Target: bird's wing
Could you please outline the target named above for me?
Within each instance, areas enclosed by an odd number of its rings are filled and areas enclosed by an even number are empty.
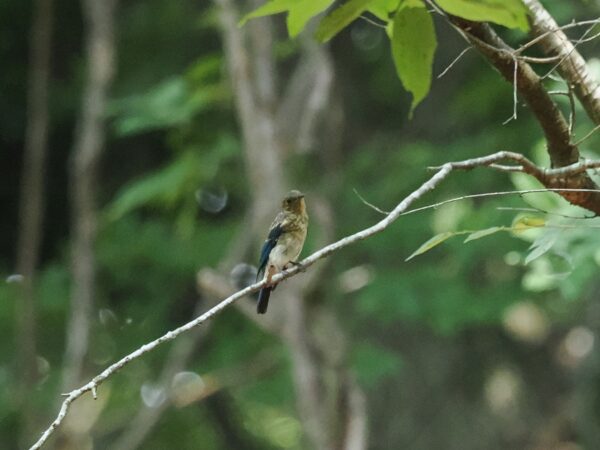
[[[272,225],[269,232],[268,236],[264,243],[261,251],[259,265],[257,275],[257,280],[261,275],[264,271],[268,262],[269,256],[271,252],[276,245],[279,238],[283,232],[283,228],[282,221],[278,221],[277,218]]]

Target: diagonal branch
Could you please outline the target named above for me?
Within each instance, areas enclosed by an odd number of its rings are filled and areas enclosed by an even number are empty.
[[[30,450],[40,449],[57,428],[61,425],[72,403],[84,394],[90,391],[95,398],[98,387],[107,379],[128,364],[166,342],[172,341],[180,335],[193,329],[220,313],[229,306],[242,298],[256,292],[265,285],[266,280],[262,280],[234,293],[201,315],[189,322],[140,347],[110,366],[86,384],[66,394],[58,415]],[[388,215],[370,227],[343,238],[322,248],[300,262],[303,269],[311,266],[318,261],[348,246],[359,242],[383,231],[407,211],[413,203],[435,188],[454,170],[461,170],[490,165],[494,163],[507,158],[507,154],[518,157],[517,153],[500,152],[487,156],[442,165],[432,177],[400,202]],[[300,273],[298,266],[292,268],[276,275],[272,278],[272,282],[277,283]],[[580,170],[575,165],[573,170]],[[522,163],[527,160],[523,158]],[[592,164],[596,167],[597,163]]]
[[[205,322],[238,300],[257,291],[265,285],[266,279],[247,287],[230,296],[203,314],[191,321],[142,346],[113,364],[87,383],[79,388],[67,393],[56,418],[30,450],[39,449],[62,423],[72,403],[84,394],[91,391],[95,397],[98,386],[132,361],[153,350],[160,345],[173,339]],[[390,214],[373,226],[346,237],[319,250],[303,260],[301,264],[305,268],[341,249],[383,231],[392,223],[413,203],[435,187],[451,173],[453,167],[449,164],[445,164],[438,172],[401,202],[397,206]],[[300,273],[297,266],[290,269],[273,277],[272,282],[276,283]]]

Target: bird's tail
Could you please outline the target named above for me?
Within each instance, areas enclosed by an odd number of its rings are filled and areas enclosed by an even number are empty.
[[[258,296],[257,311],[258,314],[262,314],[266,313],[271,292],[273,289],[273,287],[263,287],[260,291]]]

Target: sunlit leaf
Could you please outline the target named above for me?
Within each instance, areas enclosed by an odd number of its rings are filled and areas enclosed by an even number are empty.
[[[484,22],[491,22],[511,28],[518,28],[524,31],[528,31],[527,10],[521,0],[438,0],[437,3],[442,9],[451,14],[457,16],[470,20]]]
[[[295,37],[302,31],[309,20],[325,10],[335,1],[333,0],[273,0],[266,3],[255,10],[245,15],[239,22],[239,26],[243,26],[250,19],[272,15],[288,11],[286,23],[290,37]]]
[[[354,20],[363,12],[372,1],[373,0],[350,0],[333,11],[321,21],[316,32],[316,38],[321,42],[327,42]]]
[[[309,20],[313,17],[326,10],[335,0],[298,0],[294,2],[294,7],[290,8],[287,19],[287,26],[290,37],[295,37],[302,31]]]
[[[462,234],[462,232],[453,232],[449,231],[438,234],[434,236],[423,244],[405,260],[407,261],[430,250],[450,238],[458,234]]]
[[[531,216],[517,216],[512,224],[512,229],[516,232],[533,228],[537,228],[544,227],[546,223],[545,219],[541,217]]]
[[[398,75],[405,89],[411,93],[413,97],[410,110],[410,116],[415,108],[425,97],[429,91],[431,83],[433,58],[437,43],[434,26],[430,13],[423,7],[403,7],[394,15],[392,38],[392,53]]]
[[[388,21],[390,14],[398,9],[399,4],[400,0],[372,0],[369,4],[367,10],[381,20]]]
[[[295,3],[299,3],[295,0],[273,0],[264,4],[258,8],[242,17],[238,24],[241,28],[250,19],[262,17],[276,14],[284,12],[294,7]]]
[[[482,238],[498,232],[500,231],[504,231],[507,229],[504,227],[499,226],[495,226],[493,227],[477,231],[472,233],[465,239],[464,243]]]

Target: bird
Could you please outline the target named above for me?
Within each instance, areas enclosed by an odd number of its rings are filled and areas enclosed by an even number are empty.
[[[267,281],[266,285],[259,291],[257,306],[257,313],[262,314],[266,313],[271,292],[275,289],[276,285],[271,283],[271,278],[277,273],[286,269],[291,265],[300,265],[297,260],[303,247],[307,232],[308,218],[304,194],[297,190],[291,190],[284,198],[281,205],[281,210],[276,216],[270,227],[268,235],[262,247],[256,279],[258,280],[263,273]]]

